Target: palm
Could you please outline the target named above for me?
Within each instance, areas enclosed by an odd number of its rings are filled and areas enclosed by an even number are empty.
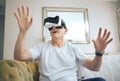
[[[18,7],[18,14],[14,13],[15,16],[18,22],[20,30],[24,31],[28,31],[26,30],[31,26],[32,22],[32,18],[29,17],[29,8],[27,6],[27,11],[25,15],[25,11],[23,5],[22,8],[22,12]]]
[[[30,21],[29,23],[29,18],[25,16],[22,17],[24,18],[20,18],[18,24],[19,22],[19,27],[23,30],[27,30],[31,25]]]
[[[100,27],[99,31],[98,36],[96,40],[93,40],[94,45],[96,52],[102,53],[105,49],[108,44],[113,40],[112,38],[110,39],[109,40],[110,32],[107,32],[106,28],[104,31],[104,33],[102,37],[101,34],[102,29]]]

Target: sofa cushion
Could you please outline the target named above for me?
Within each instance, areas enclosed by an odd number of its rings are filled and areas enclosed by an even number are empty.
[[[39,81],[39,75],[38,66],[38,62],[35,62],[31,64],[30,62],[25,62],[13,60],[0,60],[0,81]]]

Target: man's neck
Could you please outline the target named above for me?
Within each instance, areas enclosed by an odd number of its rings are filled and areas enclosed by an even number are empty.
[[[52,45],[56,47],[60,48],[64,47],[64,39],[52,39],[51,42]]]

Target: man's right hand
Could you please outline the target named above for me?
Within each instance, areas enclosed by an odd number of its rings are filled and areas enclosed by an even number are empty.
[[[20,10],[20,8],[17,8],[17,12],[19,13],[14,12],[14,15],[16,18],[17,19],[20,30],[20,31],[25,32],[29,29],[28,28],[32,25],[33,20],[29,15],[29,7],[26,7],[26,11],[24,6],[22,6]]]

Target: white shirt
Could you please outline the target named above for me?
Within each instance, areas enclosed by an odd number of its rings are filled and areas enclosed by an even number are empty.
[[[78,70],[78,65],[76,64],[83,65],[87,58],[84,53],[80,50],[80,48],[71,44],[67,42],[66,41],[64,47],[60,48],[59,48],[52,46],[51,42],[50,41],[45,43],[40,44],[33,48],[28,51],[30,51],[32,55],[32,59],[35,60],[36,60],[36,59],[40,61],[40,81],[77,81],[77,75],[76,71]]]

